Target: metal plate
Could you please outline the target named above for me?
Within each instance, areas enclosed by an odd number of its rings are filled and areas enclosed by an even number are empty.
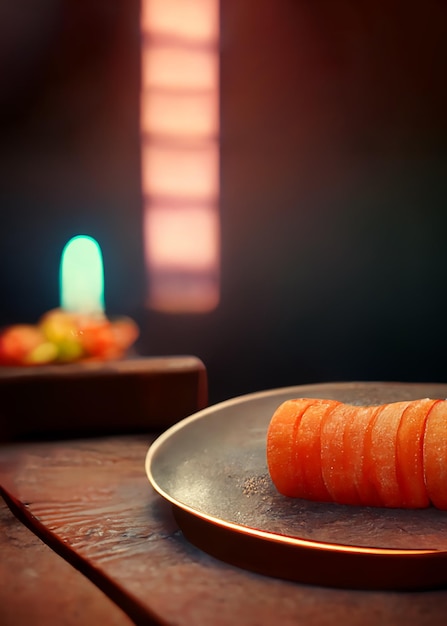
[[[193,544],[224,561],[264,574],[302,582],[354,588],[405,589],[444,587],[447,583],[447,513],[436,509],[408,510],[345,506],[286,498],[277,493],[269,477],[266,464],[266,432],[273,413],[283,400],[299,397],[331,398],[355,404],[374,404],[427,397],[446,398],[447,385],[391,383],[341,383],[291,387],[242,396],[205,409],[171,427],[155,441],[147,453],[146,470],[149,481],[158,493],[173,504],[176,518],[184,534]]]

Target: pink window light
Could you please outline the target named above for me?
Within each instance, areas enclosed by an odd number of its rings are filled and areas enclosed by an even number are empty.
[[[144,237],[148,284],[147,306],[156,310],[174,313],[210,311],[217,306],[219,298],[220,225],[219,216],[219,94],[218,0],[142,0],[141,26],[142,30],[142,85],[141,104],[142,180],[144,204]]]

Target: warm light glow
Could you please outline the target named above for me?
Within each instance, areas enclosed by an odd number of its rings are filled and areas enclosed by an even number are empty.
[[[216,137],[218,133],[218,110],[217,95],[214,91],[195,92],[191,93],[154,91],[147,100],[147,104],[142,111],[141,127],[144,134],[157,134],[179,138],[183,137],[187,139]]]
[[[155,204],[147,214],[145,225],[145,236],[147,243],[147,259],[152,267],[156,270],[197,270],[204,273],[211,267],[215,267],[218,262],[218,215],[217,210],[213,211],[207,207],[203,208],[197,207],[169,207]]]
[[[219,291],[217,279],[208,272],[202,274],[197,272],[188,272],[184,270],[180,272],[165,272],[153,273],[151,288],[151,308],[168,313],[201,313],[212,310],[219,304]]]
[[[209,49],[191,49],[187,47],[180,47],[173,44],[159,44],[155,43],[143,52],[143,90],[151,89],[192,90],[212,90],[216,83],[218,75],[218,67],[216,55],[210,53]]]
[[[141,24],[143,33],[148,32],[164,36],[175,36],[195,42],[213,42],[217,40],[218,32],[218,9],[216,0],[148,0],[142,2],[142,13]]]
[[[104,315],[104,276],[102,254],[98,244],[92,237],[79,235],[72,238],[64,247],[61,258],[60,273],[60,289],[61,307],[67,311],[92,315]]]
[[[218,0],[142,0],[141,10],[142,52],[141,134],[142,140],[142,180],[144,204],[144,228],[145,250],[149,286],[148,305],[158,310],[173,312],[207,311],[216,307],[219,299],[219,280],[220,230],[218,206],[219,196],[219,7]]]
[[[197,145],[171,145],[167,143],[161,143],[154,141],[147,144],[142,173],[144,189],[148,190],[151,195],[158,196],[176,197],[185,200],[192,198],[207,198],[214,202],[218,193],[218,174],[217,167],[218,163],[217,146],[210,142]]]

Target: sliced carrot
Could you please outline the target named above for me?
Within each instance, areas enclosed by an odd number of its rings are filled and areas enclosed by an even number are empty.
[[[397,474],[396,449],[397,445],[397,434],[403,412],[409,406],[409,402],[395,402],[381,406],[373,419],[369,435],[369,442],[365,442],[365,452],[367,451],[365,458],[365,482],[369,482],[376,490],[378,497],[378,505],[386,507],[401,507],[403,500],[402,494]]]
[[[356,504],[360,502],[352,474],[350,476],[347,470],[347,456],[345,450],[345,432],[347,425],[353,420],[358,409],[352,405],[340,404],[327,414],[322,424],[321,439],[321,462],[323,479],[329,493],[334,501],[343,504]]]
[[[433,505],[442,510],[447,510],[447,401],[443,400],[434,405],[429,413],[426,421],[423,442],[423,461],[425,482],[428,496]]]
[[[330,501],[332,498],[328,491],[323,479],[321,461],[321,427],[326,415],[341,403],[333,400],[319,400],[307,407],[302,415],[299,426],[296,433],[295,445],[296,449],[296,465],[298,474],[303,477],[300,494],[300,497],[320,501]]]
[[[378,411],[379,407],[375,406],[356,406],[352,408],[352,414],[346,426],[343,439],[344,449],[344,461],[346,473],[350,478],[353,484],[353,488],[351,498],[353,504],[357,504],[370,505],[377,500],[377,494],[375,489],[371,489],[367,482],[365,482],[364,475],[365,444],[371,423],[375,415]]]
[[[431,410],[440,401],[427,398],[412,402],[403,412],[397,434],[396,449],[396,458],[398,479],[402,496],[402,508],[423,508],[428,507],[430,503],[424,479],[423,456],[423,440],[426,421]]]
[[[278,491],[284,495],[322,501],[333,501],[345,504],[409,508],[424,508],[432,504],[440,509],[447,510],[447,401],[425,399],[374,406],[359,407],[328,400],[301,398],[283,403],[274,414],[267,434],[267,462],[271,477]]]
[[[359,485],[361,499],[364,505],[369,506],[382,506],[382,502],[374,478],[374,469],[375,461],[372,456],[372,430],[378,415],[384,406],[380,405],[375,407],[372,411],[368,420],[363,434],[364,436],[363,448],[362,471]]]
[[[296,434],[302,415],[306,408],[314,403],[315,399],[302,398],[284,401],[275,412],[269,426],[267,438],[267,460],[270,476],[278,491],[285,496],[298,497],[301,492],[302,476],[297,473],[295,445]]]

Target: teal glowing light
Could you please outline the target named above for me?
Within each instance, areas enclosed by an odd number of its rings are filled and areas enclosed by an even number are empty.
[[[102,254],[99,244],[91,236],[78,235],[69,240],[62,251],[60,270],[60,287],[61,307],[67,311],[92,315],[104,315],[104,275]]]

